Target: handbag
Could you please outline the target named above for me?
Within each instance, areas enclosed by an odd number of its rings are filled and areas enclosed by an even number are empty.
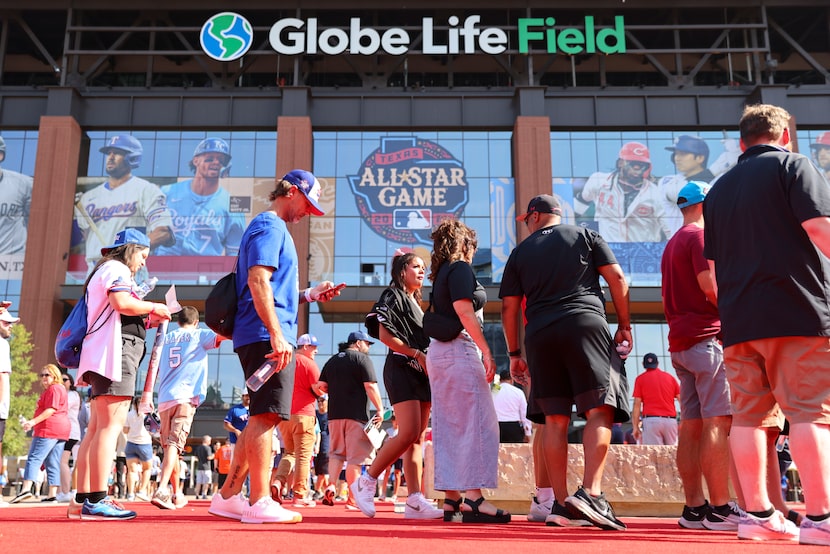
[[[238,303],[236,284],[236,265],[233,271],[220,279],[214,286],[205,300],[205,324],[218,335],[228,338],[232,338]]]
[[[426,335],[441,342],[449,342],[457,338],[464,328],[462,323],[457,317],[453,318],[434,311],[432,300],[432,294],[430,294],[430,301],[427,309],[424,313],[423,320],[423,329]]]
[[[108,303],[94,321],[92,327],[88,330],[88,309],[87,302],[88,294],[85,289],[83,298],[77,302],[62,325],[57,335],[55,343],[55,357],[59,365],[68,369],[75,369],[79,368],[82,348],[84,339],[89,335],[101,329],[112,315],[114,311]],[[100,320],[109,307],[109,313],[104,320]]]
[[[386,435],[386,431],[382,430],[379,423],[377,425],[371,420],[364,426],[364,431],[369,439],[374,449],[380,448]]]

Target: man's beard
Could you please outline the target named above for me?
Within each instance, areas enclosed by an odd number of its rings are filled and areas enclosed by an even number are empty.
[[[110,170],[106,170],[107,174],[111,177],[118,179],[130,173],[131,169],[127,165],[122,163]]]

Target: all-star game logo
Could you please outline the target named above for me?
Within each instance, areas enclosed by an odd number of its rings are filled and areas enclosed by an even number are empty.
[[[382,137],[380,141],[380,146],[365,159],[357,175],[347,176],[356,200],[357,207],[361,215],[374,231],[386,239],[404,244],[419,243],[428,244],[432,242],[429,238],[432,228],[446,219],[459,217],[468,201],[468,187],[465,170],[459,160],[438,144],[415,137]]]

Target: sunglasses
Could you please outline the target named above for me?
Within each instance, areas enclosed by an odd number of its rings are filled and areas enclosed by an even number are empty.
[[[628,167],[629,167],[635,170],[645,171],[649,167],[649,163],[639,162],[627,162]]]
[[[64,382],[66,382],[71,381],[67,378],[62,378],[63,383]]]
[[[49,377],[52,375],[49,373],[44,373],[40,374],[41,379],[42,378],[45,377]]]

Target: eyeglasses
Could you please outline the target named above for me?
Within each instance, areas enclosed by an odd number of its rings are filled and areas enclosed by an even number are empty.
[[[523,221],[526,226],[529,226],[529,221],[531,217],[535,212],[529,212],[525,217]]]
[[[62,381],[64,382],[68,382],[71,380],[68,378],[62,378]]]
[[[49,373],[44,373],[40,374],[41,379],[42,378],[46,377],[50,377],[52,375]]]

